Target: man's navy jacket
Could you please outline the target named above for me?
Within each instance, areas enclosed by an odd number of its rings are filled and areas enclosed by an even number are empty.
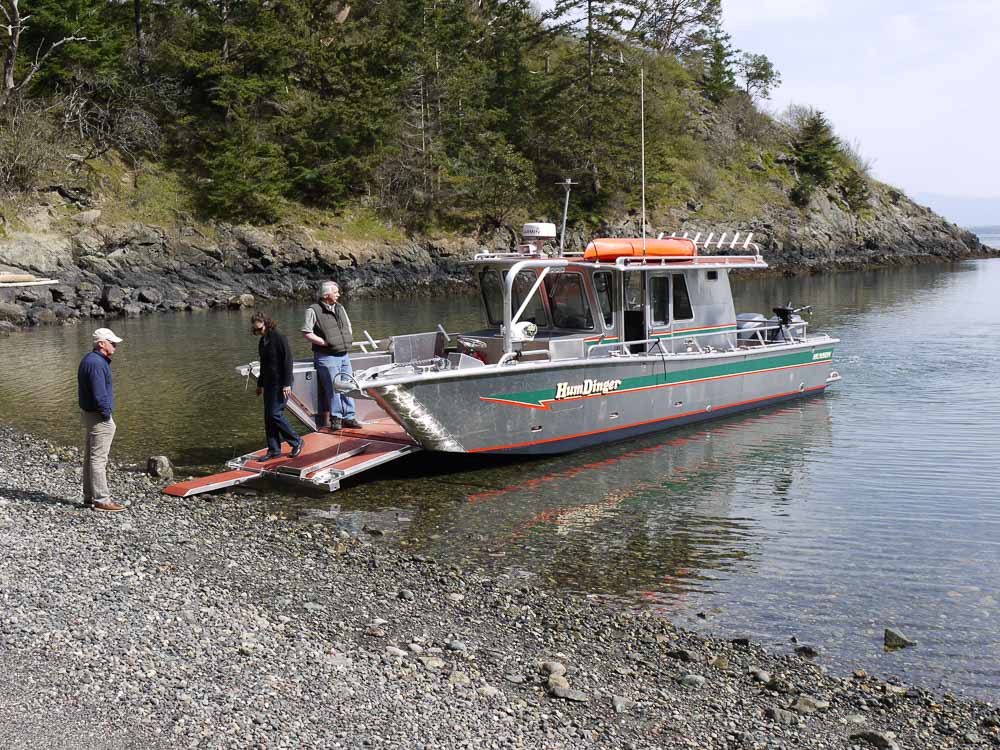
[[[99,411],[104,419],[108,419],[112,414],[115,404],[110,361],[103,355],[96,351],[90,351],[82,360],[78,369],[78,396],[80,408],[85,411],[95,412]]]

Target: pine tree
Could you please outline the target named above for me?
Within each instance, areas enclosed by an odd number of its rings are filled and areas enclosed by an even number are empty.
[[[816,187],[826,187],[832,183],[840,150],[840,144],[828,120],[821,111],[813,111],[805,114],[801,121],[798,134],[793,143],[799,177],[798,182],[791,196],[793,201],[799,205],[806,205]]]
[[[734,53],[730,45],[730,36],[717,27],[712,36],[709,45],[703,74],[701,80],[701,86],[706,98],[718,105],[735,91],[735,74],[733,69]]]

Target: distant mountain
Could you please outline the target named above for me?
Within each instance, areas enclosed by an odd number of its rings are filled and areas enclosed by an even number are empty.
[[[963,227],[977,227],[981,229],[1000,223],[1000,197],[978,197],[960,196],[930,193],[915,193],[910,197],[918,203],[926,205],[949,220]]]

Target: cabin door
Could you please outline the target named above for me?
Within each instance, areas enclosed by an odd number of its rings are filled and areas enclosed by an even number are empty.
[[[623,278],[624,296],[623,294],[624,337],[625,341],[642,341],[648,338],[647,327],[645,281],[646,274],[639,272],[621,274]],[[632,353],[643,353],[648,349],[645,344],[636,344],[629,346]]]

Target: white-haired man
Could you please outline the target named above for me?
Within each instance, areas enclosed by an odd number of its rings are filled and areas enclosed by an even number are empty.
[[[85,435],[83,466],[83,484],[84,506],[102,512],[118,512],[126,510],[125,506],[111,500],[107,482],[106,469],[109,455],[116,428],[113,416],[115,401],[110,363],[121,339],[108,328],[99,328],[93,332],[93,349],[83,357],[78,368],[78,398]]]
[[[326,281],[320,287],[320,301],[307,308],[302,331],[304,338],[311,343],[319,388],[317,427],[338,430],[344,428],[361,429],[362,425],[356,418],[354,399],[338,393],[333,386],[336,376],[341,373],[352,374],[352,368],[349,353],[353,339],[351,322],[343,305],[339,304],[340,290],[336,282]]]

